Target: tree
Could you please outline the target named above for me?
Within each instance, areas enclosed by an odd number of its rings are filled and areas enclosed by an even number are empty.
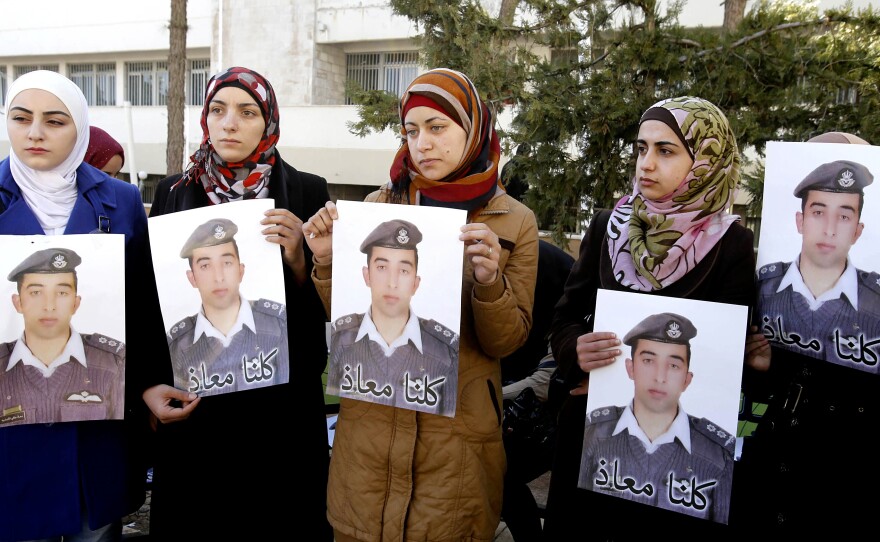
[[[819,13],[815,4],[790,0],[758,0],[736,25],[725,28],[684,28],[677,22],[683,0],[667,2],[665,8],[656,0],[519,0],[515,26],[487,13],[478,1],[390,0],[393,9],[419,26],[422,63],[428,67],[445,66],[466,72],[497,111],[512,105],[515,117],[509,133],[502,133],[505,150],[528,140],[533,151],[524,168],[531,189],[526,200],[540,217],[549,213],[556,218],[550,226],[557,240],[581,226],[597,208],[608,207],[630,190],[634,161],[631,149],[641,113],[654,102],[670,96],[697,95],[716,103],[728,116],[742,150],[750,149],[762,157],[767,140],[803,141],[819,132],[834,130],[853,132],[870,141],[880,141],[880,16],[870,8],[854,12],[850,6]],[[361,105],[361,120],[350,127],[356,133],[397,126],[396,97],[363,92],[353,98]],[[734,1],[725,6],[736,19]]]
[[[168,69],[169,75],[167,101],[167,118],[166,175],[171,175],[180,172],[183,162],[185,140],[184,111],[185,103],[184,98],[186,63],[186,34],[188,30],[186,8],[187,0],[171,0],[171,14],[169,26],[170,42],[170,47],[168,59]]]

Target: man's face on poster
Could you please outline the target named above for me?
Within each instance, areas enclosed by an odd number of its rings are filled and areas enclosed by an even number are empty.
[[[191,269],[187,271],[187,276],[192,286],[198,289],[204,306],[220,310],[226,309],[235,305],[240,299],[240,284],[244,275],[245,265],[240,263],[236,247],[232,242],[212,246],[193,249]]]
[[[634,403],[649,411],[660,414],[676,411],[679,399],[691,382],[692,375],[689,371],[688,349],[686,345],[639,339],[632,358],[626,358],[626,367],[629,378],[634,381]]]
[[[847,258],[850,248],[859,238],[863,229],[863,224],[859,222],[859,193],[841,193],[813,190],[809,190],[806,195],[803,211],[796,214],[797,231],[803,236],[801,254],[814,265],[821,268],[830,268],[840,266]]]
[[[411,298],[416,292],[419,286],[420,278],[417,274],[416,252],[412,250],[396,249],[376,246],[371,249],[369,265],[364,267],[362,271],[366,285],[371,289],[371,299],[374,318],[377,314],[389,318],[408,316]]]
[[[27,341],[56,339],[69,334],[71,320],[80,305],[81,299],[76,292],[76,282],[74,273],[27,273],[22,276],[20,289],[12,297],[13,304],[17,312],[23,315]]]

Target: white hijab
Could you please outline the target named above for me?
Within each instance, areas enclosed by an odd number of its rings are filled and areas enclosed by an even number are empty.
[[[83,161],[88,148],[89,136],[88,104],[82,92],[76,84],[59,73],[43,70],[38,70],[22,75],[11,84],[6,100],[5,107],[8,122],[9,108],[13,100],[20,92],[30,89],[39,89],[52,93],[63,103],[70,113],[77,129],[77,141],[72,151],[61,164],[49,171],[40,171],[27,167],[13,151],[9,157],[12,176],[22,193],[25,200],[36,217],[46,234],[63,234],[77,197],[76,170]]]

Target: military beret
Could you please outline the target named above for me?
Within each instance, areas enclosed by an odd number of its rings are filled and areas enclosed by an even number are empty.
[[[237,225],[230,220],[223,218],[215,218],[198,226],[189,237],[181,250],[180,255],[181,258],[191,258],[194,250],[198,248],[208,247],[228,243],[233,241],[238,229]]]
[[[55,273],[71,273],[75,272],[75,267],[81,264],[81,258],[75,251],[65,248],[51,248],[38,251],[29,256],[11,271],[7,277],[9,281],[16,282],[21,275],[28,273],[40,273],[44,274]]]
[[[631,346],[635,345],[638,339],[644,339],[661,342],[688,345],[691,339],[696,336],[697,330],[689,319],[677,314],[667,312],[649,316],[640,322],[626,334],[623,340],[624,344]]]
[[[360,252],[367,253],[370,248],[376,246],[397,249],[416,250],[416,246],[422,239],[422,235],[418,228],[413,224],[407,221],[399,219],[394,219],[380,224],[366,237],[360,247]]]
[[[873,182],[873,175],[864,165],[851,161],[839,160],[820,165],[805,177],[794,190],[795,197],[802,198],[810,190],[845,193],[857,193],[862,194],[864,188]]]

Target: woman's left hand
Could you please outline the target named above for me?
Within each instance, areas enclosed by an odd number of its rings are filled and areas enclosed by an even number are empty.
[[[475,278],[477,282],[484,285],[493,283],[497,279],[499,271],[499,261],[501,248],[498,236],[485,223],[470,223],[461,227],[462,232],[459,239],[465,242],[465,253],[472,266]]]
[[[261,220],[261,224],[267,226],[262,231],[267,241],[281,245],[283,261],[293,270],[298,284],[302,284],[307,277],[303,243],[302,220],[287,209],[271,209],[265,212],[265,218]]]

